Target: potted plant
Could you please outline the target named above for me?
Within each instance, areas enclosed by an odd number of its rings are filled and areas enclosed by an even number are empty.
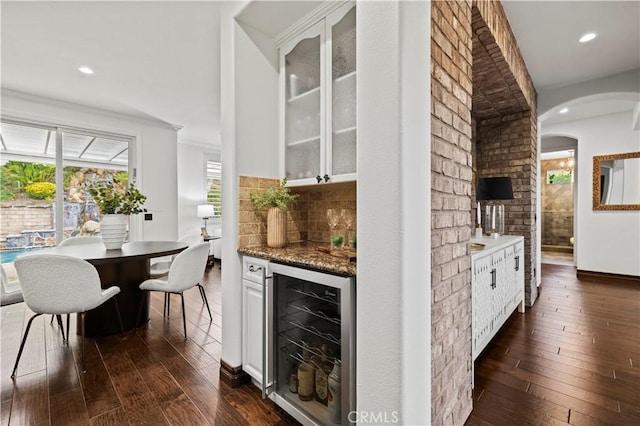
[[[100,211],[103,215],[100,227],[101,235],[106,248],[108,249],[121,249],[127,230],[127,221],[126,216],[147,211],[142,207],[147,197],[140,192],[133,184],[124,185],[114,178],[111,182],[90,188],[89,192]]]
[[[296,201],[299,195],[291,193],[290,188],[286,187],[287,179],[283,178],[278,186],[273,186],[262,192],[249,194],[254,210],[261,210],[268,207],[267,216],[267,247],[280,248],[285,246],[287,242],[287,229],[286,231],[287,219],[286,212],[291,204]]]

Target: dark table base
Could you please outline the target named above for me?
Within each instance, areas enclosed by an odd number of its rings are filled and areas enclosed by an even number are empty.
[[[139,285],[150,276],[149,259],[137,259],[118,263],[111,263],[100,265],[96,265],[101,281],[102,288],[107,288],[115,285],[120,287],[120,293],[115,296],[118,302],[125,332],[147,322],[149,317],[149,292],[144,292],[139,289]],[[87,312],[85,320],[85,336],[94,337],[116,334],[121,332],[117,317],[114,301],[110,300],[97,308]],[[137,320],[140,304],[144,298],[140,323]],[[76,329],[80,330],[79,322]]]

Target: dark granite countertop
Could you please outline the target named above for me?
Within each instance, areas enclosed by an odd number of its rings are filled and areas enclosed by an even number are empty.
[[[270,248],[265,246],[253,247],[249,247],[238,249],[238,253],[265,259],[294,266],[298,266],[310,269],[346,276],[356,276],[356,263],[345,259],[333,256],[318,250],[323,244],[307,242],[290,244],[283,248]]]

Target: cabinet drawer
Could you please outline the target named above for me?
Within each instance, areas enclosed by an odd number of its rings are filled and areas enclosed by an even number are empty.
[[[268,264],[269,266],[269,261],[264,259],[255,258],[243,256],[243,273],[242,278],[249,281],[260,284],[262,285],[267,274]]]

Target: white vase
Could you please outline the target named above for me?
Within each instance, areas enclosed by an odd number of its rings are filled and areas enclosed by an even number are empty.
[[[107,250],[120,249],[123,245],[127,230],[127,224],[125,215],[121,214],[105,214],[102,219],[100,226],[102,240]]]

